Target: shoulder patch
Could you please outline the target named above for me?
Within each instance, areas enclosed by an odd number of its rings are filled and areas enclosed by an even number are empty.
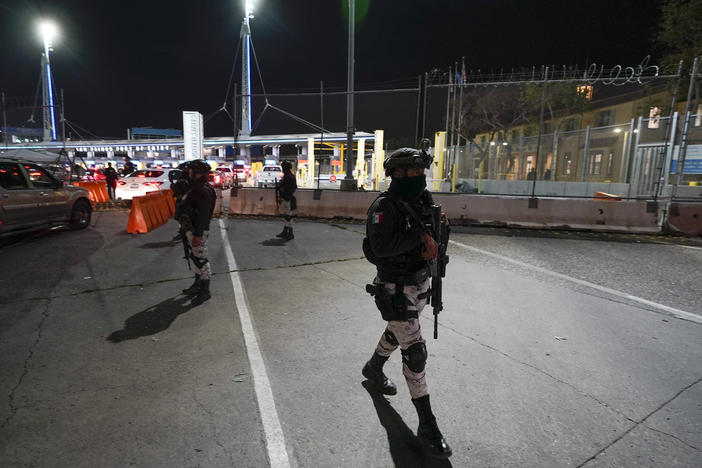
[[[374,212],[372,216],[372,224],[382,224],[383,220],[383,213],[381,212]]]

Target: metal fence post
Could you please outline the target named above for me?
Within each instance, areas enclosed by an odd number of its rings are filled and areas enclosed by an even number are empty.
[[[586,127],[585,138],[583,156],[582,160],[581,177],[581,182],[586,182],[586,173],[587,169],[588,157],[590,142],[590,138],[591,128],[589,125]]]
[[[635,118],[631,118],[630,125],[627,135],[627,140],[624,145],[624,149],[625,154],[622,155],[622,161],[620,171],[620,183],[627,183],[629,174],[629,169],[632,145],[634,138]]]
[[[669,185],[669,179],[670,169],[677,131],[677,125],[679,113],[675,111],[672,117],[672,122],[670,122],[671,128],[669,135],[664,166],[661,176],[661,188],[659,192],[662,196],[667,185]]]

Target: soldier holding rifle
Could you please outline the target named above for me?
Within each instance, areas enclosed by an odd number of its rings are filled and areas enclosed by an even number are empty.
[[[441,309],[441,280],[448,258],[445,254],[448,240],[448,222],[440,207],[435,205],[430,193],[426,189],[425,169],[431,167],[432,157],[426,153],[428,140],[424,140],[422,150],[402,148],[392,153],[384,162],[385,175],[393,178],[387,192],[381,193],[369,208],[363,250],[367,259],[377,267],[377,275],[373,283],[366,286],[387,325],[371,358],[362,369],[363,376],[373,383],[379,391],[387,395],[397,394],[397,386],[382,372],[383,365],[397,348],[401,349],[404,376],[419,417],[418,437],[431,455],[438,458],[449,458],[452,452],[440,431],[431,408],[425,374],[427,351],[420,327],[419,316],[423,308],[431,301],[436,317]]]

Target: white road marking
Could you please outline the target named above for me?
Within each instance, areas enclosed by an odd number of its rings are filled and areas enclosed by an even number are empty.
[[[238,268],[228,239],[225,225],[223,219],[219,220],[221,234],[227,259],[236,302],[254,382],[254,387],[264,429],[268,454],[271,468],[290,468],[290,463],[286,448],[285,439],[278,416],[270,383],[259,346],[258,341],[247,305],[243,287],[237,270]]]
[[[516,260],[491,252],[464,244],[450,239],[450,243],[462,248],[486,255],[526,268],[545,274],[595,289],[600,291],[647,305],[667,312],[678,318],[689,320],[698,323],[702,323],[702,316],[697,314],[684,311],[651,301],[619,291],[569,276],[550,270]]]

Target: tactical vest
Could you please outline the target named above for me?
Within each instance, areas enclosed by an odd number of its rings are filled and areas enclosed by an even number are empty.
[[[421,245],[410,251],[397,256],[380,258],[373,253],[368,236],[364,237],[362,246],[364,255],[368,261],[377,266],[379,275],[384,281],[402,282],[394,280],[398,278],[406,278],[408,274],[412,275],[428,265],[421,255]],[[370,212],[376,202],[382,198],[389,200],[393,206],[403,219],[403,223],[410,228],[406,232],[419,232],[422,230],[418,223],[396,196],[388,192],[382,192],[371,205],[367,212],[367,223],[370,216]],[[422,205],[431,204],[431,198],[426,190],[422,196]],[[426,225],[426,214],[421,210],[416,210],[416,213]],[[404,284],[411,284],[405,280]]]

